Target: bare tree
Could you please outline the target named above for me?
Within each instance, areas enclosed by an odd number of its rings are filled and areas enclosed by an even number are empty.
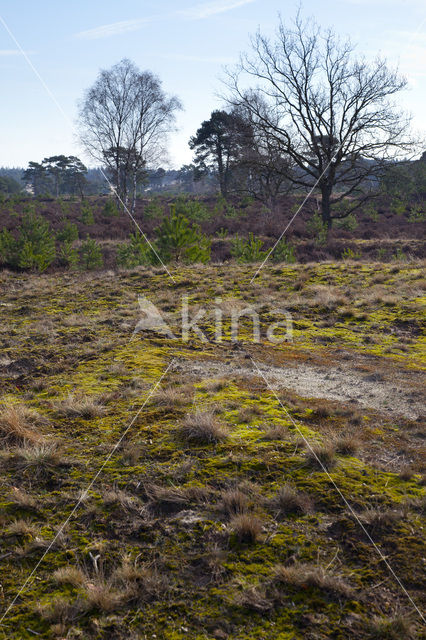
[[[162,89],[160,79],[148,71],[141,72],[130,60],[124,59],[108,70],[102,70],[93,86],[88,90],[80,108],[79,119],[82,142],[93,157],[106,167],[114,185],[117,197],[121,206],[130,202],[131,212],[134,210],[137,185],[147,167],[156,167],[165,154],[165,143],[168,133],[172,130],[176,111],[182,107],[177,97],[168,97]]]
[[[233,173],[233,189],[238,193],[248,195],[262,203],[273,214],[279,202],[280,197],[290,192],[294,186],[288,178],[292,164],[290,159],[270,131],[258,127],[256,121],[253,121],[251,112],[246,109],[244,113],[241,108],[236,110],[241,120],[246,123],[244,128],[245,134],[240,150],[240,154]]]
[[[297,188],[311,188],[315,183],[321,194],[321,210],[323,223],[330,229],[333,219],[346,216],[370,196],[378,176],[389,163],[401,159],[413,150],[413,142],[409,137],[410,119],[396,108],[392,97],[406,87],[406,82],[396,71],[390,70],[384,60],[378,59],[371,63],[356,58],[351,42],[342,42],[332,30],[323,31],[313,20],[302,21],[299,13],[291,29],[280,22],[275,41],[271,41],[259,33],[252,40],[253,55],[243,55],[237,68],[228,72],[227,85],[231,90],[227,100],[233,107],[241,107],[249,111],[256,127],[291,159],[292,169],[286,175]],[[349,197],[351,204],[342,212],[336,211],[334,205]],[[247,82],[250,78],[256,80],[256,88],[247,89]]]

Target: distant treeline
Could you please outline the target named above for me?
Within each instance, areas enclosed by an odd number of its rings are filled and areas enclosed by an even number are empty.
[[[168,193],[173,194],[186,193],[202,195],[217,192],[217,182],[213,172],[209,172],[201,178],[195,175],[195,165],[185,165],[178,169],[167,169],[161,168],[146,171],[143,181],[139,184],[137,190],[138,194],[161,193]],[[78,188],[70,186],[69,180],[59,180],[56,188],[54,180],[47,175],[43,175],[42,163],[29,162],[29,168],[17,167],[0,167],[0,192],[7,194],[13,194],[26,190],[34,195],[58,196],[71,195],[78,195]],[[81,175],[81,185],[83,195],[107,195],[110,191],[109,184],[100,168],[85,168]],[[59,172],[66,173],[66,169],[60,169]]]

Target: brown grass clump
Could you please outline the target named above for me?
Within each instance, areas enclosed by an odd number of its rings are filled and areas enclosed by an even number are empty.
[[[189,500],[188,496],[184,489],[177,487],[166,487],[153,484],[145,486],[145,492],[150,501],[150,506],[156,510],[162,512],[173,512],[181,510],[188,504]]]
[[[74,394],[70,393],[61,401],[54,403],[54,408],[59,415],[66,417],[79,417],[87,419],[101,416],[105,414],[105,406],[97,399],[92,397]]]
[[[282,517],[288,514],[296,514],[303,515],[309,513],[313,510],[313,506],[311,498],[304,493],[299,491],[290,485],[282,485],[270,501],[270,505],[278,517]]]
[[[141,505],[136,497],[129,494],[122,490],[118,489],[111,489],[103,492],[102,494],[102,498],[104,505],[114,507],[118,507],[124,511],[130,512],[133,511],[141,511]]]
[[[378,531],[379,530],[386,529],[391,527],[404,518],[404,514],[403,510],[399,508],[400,509],[369,509],[362,514],[362,520],[374,530]]]
[[[371,620],[368,621],[366,625],[370,640],[413,640],[417,637],[415,628],[409,616],[398,615],[394,617],[385,617],[373,616]]]
[[[236,596],[235,601],[238,606],[260,613],[264,613],[270,611],[274,605],[272,601],[268,598],[264,588],[261,586],[252,586],[247,588]]]
[[[17,506],[21,509],[31,510],[35,510],[37,506],[37,502],[35,498],[31,495],[25,491],[17,487],[13,487],[11,491],[10,497],[13,502]]]
[[[274,577],[274,583],[278,585],[283,584],[293,586],[297,588],[305,588],[310,587],[317,588],[333,596],[343,596],[348,598],[353,595],[353,590],[341,576],[332,574],[320,566],[306,563],[296,562],[289,566],[280,565],[275,568]]]
[[[124,557],[120,566],[116,568],[112,575],[113,582],[123,588],[127,595],[127,600],[135,600],[139,603],[148,601],[160,596],[168,590],[169,586],[164,577],[157,571],[153,568],[148,566],[141,566],[134,562],[128,557]]]
[[[43,437],[34,426],[48,422],[36,412],[23,405],[3,405],[0,406],[0,444],[3,446],[23,446],[27,444],[36,444],[43,441]]]
[[[74,566],[68,565],[60,568],[54,571],[52,577],[55,582],[59,584],[67,584],[71,585],[75,587],[79,587],[85,584],[87,577],[80,568]]]
[[[227,433],[221,424],[217,420],[213,412],[209,411],[199,412],[192,414],[188,414],[179,428],[179,434],[182,439],[190,443],[203,444],[210,444],[219,442],[223,440],[227,437]]]
[[[264,426],[265,432],[263,438],[265,440],[272,441],[276,441],[283,440],[289,437],[289,433],[285,426],[278,424]]]
[[[221,499],[220,507],[223,512],[228,516],[232,516],[245,513],[249,510],[249,500],[246,494],[238,489],[231,489],[226,491],[222,494]]]
[[[35,524],[28,520],[22,519],[15,519],[8,527],[8,534],[16,536],[29,536],[34,537],[39,533],[39,528]]]
[[[89,607],[107,613],[118,609],[126,599],[127,594],[124,592],[115,590],[110,582],[99,576],[96,580],[86,583],[85,588],[85,593]]]
[[[306,452],[306,460],[309,465],[310,466],[317,469],[330,469],[335,465],[336,461],[335,455],[336,453],[335,449],[332,443],[326,443],[324,444],[320,444],[312,445]]]
[[[59,623],[62,625],[68,624],[76,620],[86,608],[85,603],[81,600],[73,601],[73,602],[62,596],[56,596],[47,603],[38,605],[36,609],[41,618],[50,623]]]
[[[156,405],[166,410],[173,410],[184,405],[187,401],[179,390],[172,387],[168,387],[163,389],[159,389],[151,398],[151,403]]]
[[[229,524],[229,530],[235,537],[237,541],[241,543],[252,544],[257,542],[260,538],[262,530],[262,521],[254,515],[246,513],[234,515]]]
[[[58,467],[63,463],[55,445],[40,444],[39,446],[25,447],[15,450],[11,457],[10,461],[16,470],[20,471],[24,474],[30,474],[34,479],[48,476],[57,471]]]
[[[337,453],[342,455],[346,455],[353,456],[359,451],[360,447],[360,441],[356,436],[352,435],[343,435],[334,439],[334,445]]]

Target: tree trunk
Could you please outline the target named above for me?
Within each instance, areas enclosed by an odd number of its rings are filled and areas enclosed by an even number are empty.
[[[330,185],[326,184],[321,187],[322,198],[321,203],[321,212],[323,224],[327,227],[328,231],[332,227],[331,210],[331,189]]]

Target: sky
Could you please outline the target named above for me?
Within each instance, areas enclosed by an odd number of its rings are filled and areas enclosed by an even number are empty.
[[[95,165],[79,143],[75,125],[79,104],[86,89],[93,84],[100,69],[110,67],[124,57],[130,58],[140,69],[152,71],[159,76],[167,93],[177,95],[183,103],[184,110],[178,114],[176,132],[171,135],[169,143],[169,167],[179,167],[192,161],[188,140],[213,110],[222,106],[224,66],[234,66],[241,52],[249,50],[251,37],[258,29],[267,36],[273,36],[280,14],[285,22],[293,19],[300,3],[289,0],[139,0],[75,0],[68,2],[53,0],[0,0],[0,69],[2,92],[0,103],[0,166],[26,166],[30,160],[39,161],[50,155],[79,155],[90,167]],[[426,5],[422,0],[303,0],[302,13],[305,17],[312,16],[324,27],[331,27],[343,37],[349,36],[360,54],[372,59],[380,52],[408,78],[409,88],[401,98],[401,105],[413,115],[413,125],[417,130],[426,131]]]

